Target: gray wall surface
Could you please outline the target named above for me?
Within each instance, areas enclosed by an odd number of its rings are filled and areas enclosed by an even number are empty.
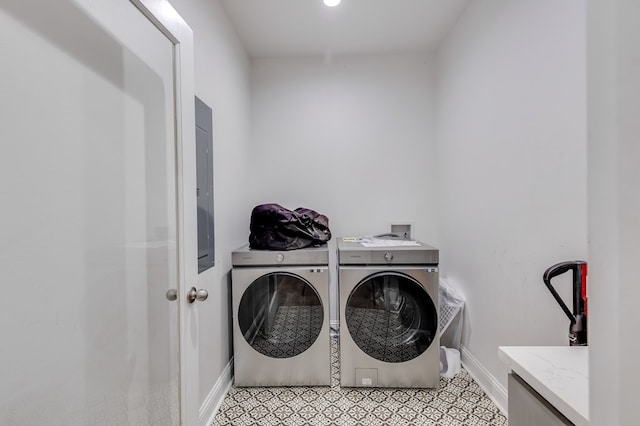
[[[546,267],[563,260],[585,259],[587,255],[586,119],[585,6],[581,1],[526,1],[492,0],[471,3],[438,50],[437,118],[440,179],[442,272],[462,287],[467,299],[463,337],[463,360],[473,358],[506,388],[508,369],[498,358],[497,347],[503,345],[567,345],[569,321],[541,281]],[[570,290],[569,273],[553,282],[559,289]]]

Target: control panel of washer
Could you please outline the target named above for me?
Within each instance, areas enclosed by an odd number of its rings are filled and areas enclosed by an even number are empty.
[[[232,264],[234,267],[257,266],[317,265],[321,266],[328,265],[329,261],[328,249],[326,245],[318,247],[312,247],[301,249],[286,251],[256,250],[250,248],[248,244],[232,252]]]

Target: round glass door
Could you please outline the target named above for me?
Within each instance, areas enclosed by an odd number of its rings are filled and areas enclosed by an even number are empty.
[[[347,300],[345,317],[349,333],[359,348],[370,356],[381,361],[396,363],[408,361],[424,353],[436,337],[437,329],[437,310],[431,298],[423,287],[414,279],[404,274],[393,272],[381,272],[368,277],[356,286]]]
[[[324,318],[322,302],[314,287],[307,281],[297,275],[289,273],[271,273],[262,276],[253,282],[242,295],[239,306],[238,319],[241,332],[247,342],[257,351],[264,355],[274,358],[289,358],[300,354],[310,347],[320,334]]]

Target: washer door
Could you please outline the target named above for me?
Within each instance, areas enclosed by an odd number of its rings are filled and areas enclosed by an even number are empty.
[[[367,277],[356,286],[349,296],[346,305],[345,319],[349,334],[360,349],[377,360],[394,363],[405,362],[417,357],[426,351],[436,337],[437,329],[437,308],[423,286],[412,277],[398,272],[387,271],[373,274]]]
[[[320,333],[324,319],[323,308],[319,295],[313,286],[303,278],[291,273],[282,272],[266,274],[255,280],[243,294],[239,304],[238,313],[238,321],[241,332],[248,344],[259,353],[274,358],[289,358],[300,354],[310,347],[316,340]]]

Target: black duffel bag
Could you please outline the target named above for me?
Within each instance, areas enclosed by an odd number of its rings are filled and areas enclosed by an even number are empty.
[[[272,202],[271,204],[257,205],[252,211],[251,216],[249,243],[251,249],[276,250],[292,250],[325,244],[331,237],[329,226],[329,221],[327,217],[313,210],[304,208],[298,208],[292,211]]]

